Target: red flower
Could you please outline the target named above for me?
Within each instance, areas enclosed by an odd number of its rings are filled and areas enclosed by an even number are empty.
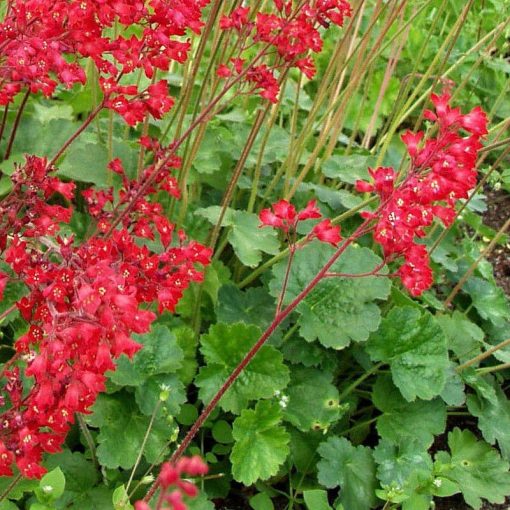
[[[341,239],[340,230],[340,226],[333,226],[330,219],[326,219],[314,226],[310,235],[311,238],[316,238],[321,241],[326,242],[336,247],[340,243]]]

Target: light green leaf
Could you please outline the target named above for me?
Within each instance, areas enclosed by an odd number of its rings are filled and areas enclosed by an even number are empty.
[[[314,490],[307,490],[303,491],[303,496],[306,506],[308,510],[331,510],[331,506],[329,504],[327,495],[327,491],[321,490],[316,489]]]
[[[214,510],[216,507],[212,502],[207,499],[207,494],[201,493],[196,497],[188,500],[186,503],[189,510]]]
[[[352,278],[339,278],[335,277],[322,280],[309,295],[298,306],[300,333],[307,341],[319,340],[324,346],[339,349],[346,347],[351,341],[365,341],[371,332],[376,331],[380,321],[380,310],[374,301],[388,297],[391,285],[389,279],[378,277]],[[284,303],[288,304],[300,293],[332,256],[335,250],[331,247],[318,242],[313,242],[296,253],[287,288]],[[370,249],[350,246],[331,268],[331,272],[358,274],[368,272],[375,268],[381,261]],[[270,283],[270,292],[276,299],[280,292],[286,268],[287,262],[285,261],[273,267],[273,278]]]
[[[284,410],[284,418],[302,431],[307,431],[311,429],[327,429],[330,424],[337,420],[340,416],[339,394],[337,389],[332,383],[333,374],[312,368],[293,368],[291,375],[291,381],[285,393],[288,398],[288,402]]]
[[[228,236],[229,241],[239,259],[245,266],[251,267],[255,267],[262,261],[262,252],[274,255],[278,253],[280,248],[280,243],[274,230],[269,228],[259,228],[260,221],[257,215],[242,211],[236,211],[235,218],[235,222]]]
[[[350,510],[367,510],[374,507],[376,502],[375,491],[377,484],[375,474],[375,464],[371,449],[363,446],[354,446],[344,437],[331,437],[320,445],[318,451],[321,458],[318,464],[318,479],[321,484],[328,488],[340,487],[340,503]]]
[[[277,473],[289,453],[289,435],[281,424],[281,410],[278,404],[267,401],[259,401],[254,410],[248,409],[244,410],[234,422],[233,427],[233,435],[235,443],[230,456],[232,464],[232,472],[234,479],[246,485],[250,485],[259,480],[265,480]]]
[[[16,504],[11,501],[7,500],[3,500],[5,501],[0,502],[0,510],[19,510],[19,508]]]
[[[373,361],[382,361],[390,365],[393,380],[406,400],[413,401],[418,397],[422,399],[429,400],[440,394],[445,385],[449,362],[445,335],[431,314],[427,313],[422,315],[419,310],[409,307],[396,307],[384,318],[378,331],[371,336],[367,344],[366,349]]]
[[[130,504],[128,494],[124,485],[121,485],[115,489],[112,495],[112,502],[115,510],[133,510],[134,507]]]
[[[342,180],[341,181],[353,184],[358,180],[368,180],[370,177],[367,169],[374,164],[375,160],[373,156],[361,155],[351,155],[347,156],[343,155],[333,155],[323,163],[321,170],[326,177]]]
[[[57,176],[64,177],[78,181],[92,183],[100,187],[105,187],[109,185],[108,173],[111,171],[107,169],[108,159],[108,155],[106,147],[98,143],[87,142],[80,140],[70,147],[63,162],[61,163]]]
[[[274,506],[272,501],[270,497],[266,493],[262,492],[257,494],[249,499],[249,503],[250,507],[254,510],[274,510]]]
[[[446,405],[438,398],[431,401],[418,400],[414,402],[407,402],[401,395],[399,391],[393,384],[390,378],[385,376],[379,376],[374,386],[372,399],[375,406],[383,413],[377,420],[377,430],[382,437],[396,444],[406,437],[416,439],[423,447],[429,447],[432,443],[435,435],[440,434],[444,431],[446,424]]]
[[[39,482],[39,487],[34,491],[39,502],[45,504],[49,504],[60,498],[64,492],[66,483],[65,477],[60,467],[57,467],[44,475]]]
[[[113,469],[120,467],[127,470],[134,465],[150,422],[150,417],[141,414],[131,395],[125,392],[119,392],[113,395],[100,395],[92,408],[93,413],[85,418],[91,426],[100,428],[97,438],[99,445],[97,449],[97,457],[102,466]],[[148,462],[153,462],[157,460],[174,430],[163,418],[157,417],[155,420],[145,448],[144,455]]]
[[[201,369],[194,383],[200,388],[199,395],[203,402],[209,402],[223,383],[258,339],[261,333],[260,328],[242,323],[232,324],[225,324],[219,323],[211,327],[208,334],[201,336],[201,351],[205,358],[207,365]],[[243,371],[236,381],[220,401],[220,406],[225,410],[239,414],[249,401],[255,399],[272,397],[276,391],[281,390],[287,385],[289,378],[288,368],[283,364],[283,356],[274,348],[266,345],[262,347],[255,357]]]
[[[506,497],[510,492],[510,479],[509,464],[501,458],[498,452],[483,441],[478,441],[472,432],[456,428],[447,435],[451,454],[439,451],[436,456],[436,469],[440,469],[443,476],[458,484],[467,503],[476,510],[480,509],[482,505],[481,497],[492,503],[504,503]]]

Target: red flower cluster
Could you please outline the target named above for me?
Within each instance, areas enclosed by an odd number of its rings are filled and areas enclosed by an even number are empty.
[[[274,0],[278,14],[257,13],[255,21],[250,21],[250,8],[241,6],[233,10],[229,16],[224,16],[220,21],[220,27],[224,30],[236,30],[243,41],[240,54],[230,60],[230,65],[222,64],[218,69],[218,75],[222,77],[245,74],[244,79],[250,84],[253,90],[259,90],[261,96],[275,103],[279,92],[279,85],[275,74],[278,69],[295,67],[301,70],[309,79],[315,75],[315,66],[310,54],[320,52],[323,44],[319,28],[323,27],[327,28],[331,23],[342,27],[345,17],[351,15],[351,5],[345,0],[315,0],[304,2]],[[265,63],[247,66],[242,54],[255,43],[260,43],[263,49],[256,60],[266,59],[270,54],[275,54],[275,59],[271,64]]]
[[[381,199],[381,205],[375,213],[367,213],[364,217],[376,219],[374,237],[382,247],[387,258],[403,256],[405,261],[399,271],[403,283],[413,296],[419,295],[431,286],[433,281],[428,254],[424,246],[416,243],[416,239],[425,236],[424,228],[431,225],[435,218],[439,218],[445,225],[450,225],[455,219],[455,204],[457,200],[467,198],[477,181],[476,163],[478,150],[482,147],[480,140],[487,132],[487,118],[484,112],[478,107],[463,115],[459,108],[451,108],[449,94],[432,95],[431,99],[436,111],[426,110],[425,117],[437,125],[438,132],[436,137],[428,139],[422,144],[424,133],[406,132],[402,138],[412,159],[411,169],[405,179],[398,183],[396,172],[391,168],[380,168],[371,171],[373,183],[358,181],[355,186],[359,192],[376,192]],[[462,135],[461,130],[467,132],[468,136]]]
[[[322,218],[322,215],[316,204],[315,200],[310,201],[302,211],[297,212],[294,206],[285,200],[281,200],[272,205],[272,209],[263,209],[259,215],[261,226],[270,226],[282,230],[286,235],[295,234],[298,223],[305,220]],[[340,226],[333,226],[330,219],[325,219],[313,227],[312,231],[307,236],[307,240],[311,240],[315,238],[333,245],[336,247],[341,240],[340,231]]]
[[[186,510],[187,508],[182,496],[193,498],[198,495],[198,491],[195,485],[188,481],[182,479],[182,475],[187,475],[193,477],[202,476],[208,473],[208,467],[199,456],[195,456],[188,458],[181,458],[174,464],[168,462],[163,464],[157,482],[161,490],[156,506],[156,510]],[[151,510],[149,505],[142,501],[137,501],[134,506],[135,510]]]
[[[69,88],[76,83],[85,83],[86,75],[79,60],[87,56],[94,61],[101,75],[100,83],[105,95],[105,104],[122,115],[129,124],[134,124],[150,114],[158,118],[172,107],[173,101],[169,96],[166,81],[160,81],[145,88],[138,87],[135,71],[142,70],[147,78],[152,79],[156,69],[168,71],[171,61],[185,62],[190,48],[190,41],[180,41],[188,29],[200,34],[202,10],[210,0],[177,0],[170,2],[162,0],[127,0],[107,2],[103,0],[12,0],[8,4],[5,20],[0,25],[0,47],[2,55],[0,66],[0,104],[9,104],[16,94],[26,87],[32,92],[40,91],[47,97],[52,94],[59,83]],[[143,29],[140,35],[124,36],[125,28],[137,23]],[[115,22],[118,28],[116,36],[112,35]]]
[[[160,205],[150,199],[161,189],[175,186],[164,165],[159,165],[155,185],[144,191],[139,183],[127,179],[118,160],[111,163],[111,168],[122,175],[124,186],[120,193],[122,203],[135,205],[125,215],[120,229],[109,228],[113,213],[102,213],[101,208],[114,209],[112,189],[84,193],[92,214],[109,234],[94,236],[77,246],[71,237],[58,236],[60,223],[70,221],[71,208],[45,204],[47,200],[71,200],[75,185],[63,183],[52,175],[46,160],[30,156],[24,165],[17,168],[13,176],[14,190],[2,207],[0,239],[6,260],[18,280],[26,285],[29,293],[16,304],[22,316],[29,326],[28,331],[15,341],[16,356],[5,367],[1,375],[4,379],[0,411],[0,476],[12,475],[12,463],[27,477],[40,477],[45,473],[41,463],[43,453],[59,451],[76,413],[88,413],[98,394],[105,389],[105,371],[116,369],[113,360],[124,354],[131,357],[142,347],[131,338],[133,333],[146,333],[157,315],[146,306],[157,302],[160,310],[173,310],[190,282],[202,280],[202,275],[194,266],[209,264],[211,251],[195,242],[186,243],[184,232],[178,232],[178,243],[173,245],[174,227],[164,216]],[[162,249],[156,254],[141,242],[142,238],[156,239],[159,235]],[[7,275],[1,273],[0,280],[4,287]],[[153,164],[146,172],[156,172]],[[23,374],[23,362],[28,366]]]

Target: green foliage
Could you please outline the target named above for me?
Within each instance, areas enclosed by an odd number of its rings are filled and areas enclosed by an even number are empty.
[[[388,377],[380,376],[374,386],[372,398],[374,404],[382,413],[377,420],[377,429],[382,438],[386,439],[393,443],[397,444],[405,438],[416,440],[421,445],[427,447],[431,445],[435,435],[440,434],[444,431],[446,424],[446,406],[439,398],[429,401],[417,400],[413,402],[408,402],[402,398],[399,391],[392,383]]]
[[[449,364],[446,340],[442,330],[431,314],[427,313],[422,315],[417,309],[409,307],[393,308],[384,319],[378,331],[370,337],[367,350],[374,361],[382,361],[390,365],[393,381],[407,401],[415,401],[417,396],[422,399],[429,400],[440,394],[446,383],[446,372]]]
[[[288,398],[288,402],[284,410],[284,418],[302,431],[322,429],[327,429],[330,424],[338,420],[341,414],[341,408],[339,404],[339,396],[337,388],[332,383],[333,377],[330,373],[311,368],[295,368],[291,373],[291,381],[285,392]]]
[[[229,227],[228,240],[237,256],[242,263],[249,267],[255,267],[262,261],[262,253],[266,253],[274,255],[278,253],[280,244],[275,231],[267,228],[263,229],[259,228],[260,222],[256,214],[230,209],[228,207],[221,223],[221,227]],[[211,224],[216,225],[220,219],[221,208],[217,206],[212,206],[205,209],[196,210],[196,213],[208,220]]]
[[[308,342],[317,339],[322,345],[336,349],[343,349],[352,341],[365,341],[371,332],[376,330],[380,321],[380,310],[374,300],[384,299],[389,295],[390,283],[386,278],[375,277],[359,278],[335,278],[324,279],[298,306],[300,333]],[[334,252],[332,248],[321,243],[315,242],[296,253],[284,301],[285,305],[290,303],[305,287],[330,258]],[[381,261],[373,252],[366,248],[350,247],[331,268],[330,272],[357,274],[368,272],[374,269]],[[273,278],[270,283],[271,294],[276,298],[279,294],[286,269],[286,261],[276,265],[273,270]]]
[[[206,361],[206,366],[201,368],[195,380],[195,384],[200,388],[199,395],[203,402],[208,402],[237,365],[241,361],[258,339],[261,333],[260,328],[242,323],[232,324],[226,324],[218,323],[211,327],[208,334],[202,336],[200,341],[201,345],[200,349]],[[264,346],[221,400],[220,405],[223,409],[238,414],[245,408],[250,400],[272,397],[276,391],[282,390],[287,384],[289,380],[288,368],[283,364],[283,356],[274,348],[270,346]]]
[[[97,457],[100,463],[105,467],[112,469],[119,468],[128,469],[132,467],[136,460],[150,422],[150,417],[142,414],[134,400],[128,392],[119,392],[113,395],[100,395],[93,407],[93,413],[86,418],[89,425],[99,428],[98,439]],[[174,433],[173,429],[164,417],[156,417],[144,449],[144,456],[149,463],[157,460]]]
[[[230,457],[234,479],[246,485],[250,485],[259,480],[265,480],[276,474],[278,470],[289,454],[289,435],[281,424],[282,415],[281,410],[277,403],[266,401],[259,401],[254,409],[246,409],[241,412],[240,416],[235,419],[232,432],[235,443]]]
[[[455,428],[448,436],[448,444],[450,448],[450,454],[440,451],[436,456],[436,467],[445,478],[457,484],[468,504],[477,510],[482,506],[481,497],[493,503],[503,503],[506,497],[510,492],[510,482],[509,463],[501,459],[497,451],[484,442],[476,439],[472,432]]]
[[[375,471],[375,464],[371,449],[361,446],[353,446],[345,437],[331,437],[320,445],[318,451],[321,458],[318,464],[318,479],[321,484],[329,488],[340,486],[340,501],[346,508],[354,510],[367,510],[374,507],[376,502],[375,493],[376,484]]]

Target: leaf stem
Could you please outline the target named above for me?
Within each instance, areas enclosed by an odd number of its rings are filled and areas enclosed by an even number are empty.
[[[510,338],[507,339],[492,347],[486,351],[476,356],[462,364],[457,367],[455,371],[460,372],[476,363],[484,360],[491,356],[495,352],[509,345],[510,345]]]
[[[11,482],[0,496],[0,502],[4,500],[9,494],[16,485],[20,482],[22,478],[22,474],[18,474]]]
[[[18,110],[14,123],[5,153],[3,159],[6,160],[10,157],[13,146],[22,115],[26,105],[31,92],[29,87],[27,90]]]
[[[87,118],[71,137],[68,139],[54,156],[48,164],[48,168],[54,165],[57,161],[64,153],[67,149],[78,137],[92,122],[97,116],[105,106],[104,98],[95,109],[91,112]]]
[[[292,301],[292,302],[277,314],[269,326],[259,339],[249,351],[223,384],[213,398],[207,405],[186,435],[181,443],[170,459],[170,462],[174,462],[182,456],[201,427],[215,408],[223,396],[279,326],[296,308],[310,293],[324,277],[324,276],[345,251],[365,230],[371,220],[365,220],[344,242],[336,251],[314,277],[306,286]],[[151,487],[144,498],[144,501],[148,501],[152,498],[158,487],[158,480]]]
[[[379,363],[375,365],[350,384],[339,396],[339,402],[341,402],[354,390],[363,382],[368,378],[378,372],[379,370],[384,364],[383,362],[379,362]]]
[[[138,455],[134,464],[127,483],[125,492],[127,496],[130,487],[132,483],[136,470],[140,463],[147,442],[155,420],[156,416],[161,404],[161,400],[158,400],[153,412],[148,426],[138,453]]]
[[[79,427],[82,432],[88,447],[90,451],[93,464],[96,469],[99,469],[99,465],[96,454],[95,442],[90,432],[84,419],[82,414],[78,413],[76,414],[77,420]]]

